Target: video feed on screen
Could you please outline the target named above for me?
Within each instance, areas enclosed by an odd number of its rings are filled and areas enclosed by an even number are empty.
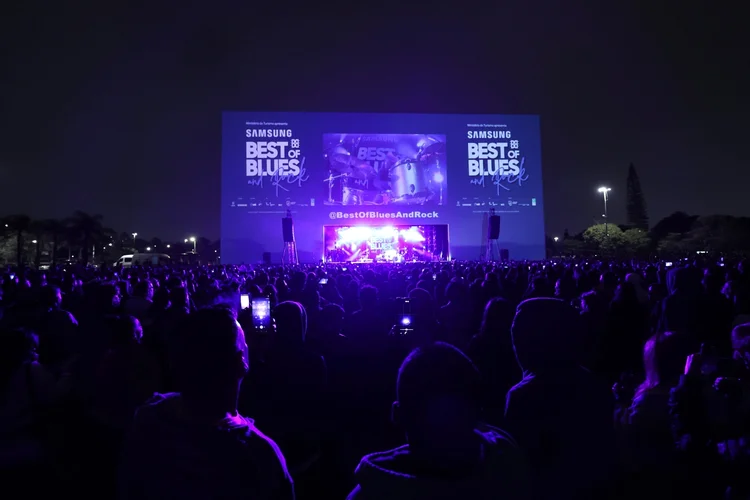
[[[277,213],[288,209],[321,212],[327,209],[359,210],[364,207],[381,212],[409,209],[444,209],[463,213],[492,208],[507,213],[541,209],[541,186],[538,121],[536,117],[501,116],[300,113],[270,113],[267,120],[237,120],[225,118],[224,164],[226,171],[236,173],[236,177],[225,182],[224,193],[233,193],[228,206],[252,213]]]
[[[265,297],[252,299],[252,309],[253,325],[255,328],[264,330],[270,328],[271,324],[271,314],[270,299]]]
[[[404,226],[383,226],[375,227],[361,225],[357,226],[325,226],[326,261],[342,263],[413,262],[430,262],[444,260],[448,255],[448,229],[446,225]]]
[[[333,206],[391,206],[428,205],[439,206],[443,204],[446,196],[446,140],[444,135],[403,134],[324,134],[323,139],[327,172],[325,198],[325,204]]]

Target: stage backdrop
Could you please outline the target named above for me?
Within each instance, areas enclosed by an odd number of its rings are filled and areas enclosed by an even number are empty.
[[[281,218],[291,209],[300,262],[317,262],[324,256],[324,226],[448,224],[452,259],[477,259],[486,240],[488,212],[493,209],[501,218],[499,248],[508,248],[512,259],[542,259],[545,254],[541,152],[538,117],[529,115],[457,115],[230,112],[223,113],[222,179],[222,263],[254,263],[262,260],[263,253],[270,252],[273,262],[280,262],[283,245]]]

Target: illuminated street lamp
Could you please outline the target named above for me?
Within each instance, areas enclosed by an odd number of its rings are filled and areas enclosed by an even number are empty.
[[[146,250],[148,252],[150,252],[151,251],[151,247],[147,247]]]
[[[188,243],[188,241],[193,243],[193,252],[195,255],[196,251],[196,239],[195,237],[191,237],[189,238],[184,240],[185,243]]]
[[[133,232],[135,233],[132,233],[133,239],[133,245],[135,249],[136,243],[136,238],[138,233],[137,232]]]
[[[554,237],[553,239],[556,244],[559,240],[559,237]]]
[[[608,209],[607,211],[608,194],[611,190],[611,188],[605,187],[601,187],[597,189],[599,193],[602,193],[603,197],[604,204],[604,208],[605,230],[605,237],[608,236]]]

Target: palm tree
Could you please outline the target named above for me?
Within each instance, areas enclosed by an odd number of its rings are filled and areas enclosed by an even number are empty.
[[[46,236],[50,238],[52,243],[51,256],[51,264],[54,265],[56,261],[58,247],[61,239],[65,236],[66,228],[64,222],[56,219],[48,219],[41,222],[45,230]]]
[[[115,232],[103,226],[102,222],[103,216],[98,214],[91,215],[79,210],[75,212],[71,218],[67,220],[67,225],[75,238],[81,246],[81,258],[84,264],[88,264],[90,252],[94,244],[101,243],[109,240],[109,236]]]
[[[35,239],[34,256],[34,266],[38,269],[41,263],[41,257],[47,235],[47,230],[45,221],[32,221],[30,225],[29,230]]]
[[[70,226],[70,219],[66,219],[63,223],[64,223],[64,230],[63,235],[64,241],[68,251],[68,260],[73,260],[73,253],[79,246],[79,235],[76,229]]]
[[[10,255],[11,251],[10,247],[12,243],[11,240],[13,233],[9,226],[8,218],[4,217],[0,217],[0,262],[11,263]]]
[[[25,215],[20,214],[18,215],[14,215],[7,218],[5,223],[7,223],[9,227],[16,235],[16,262],[18,266],[22,266],[24,253],[23,250],[23,233],[28,231],[31,225],[31,218]]]

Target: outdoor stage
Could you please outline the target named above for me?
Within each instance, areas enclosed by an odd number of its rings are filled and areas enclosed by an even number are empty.
[[[324,226],[325,262],[340,263],[388,263],[411,262],[430,262],[450,260],[448,229],[446,224],[435,225],[355,226]]]

